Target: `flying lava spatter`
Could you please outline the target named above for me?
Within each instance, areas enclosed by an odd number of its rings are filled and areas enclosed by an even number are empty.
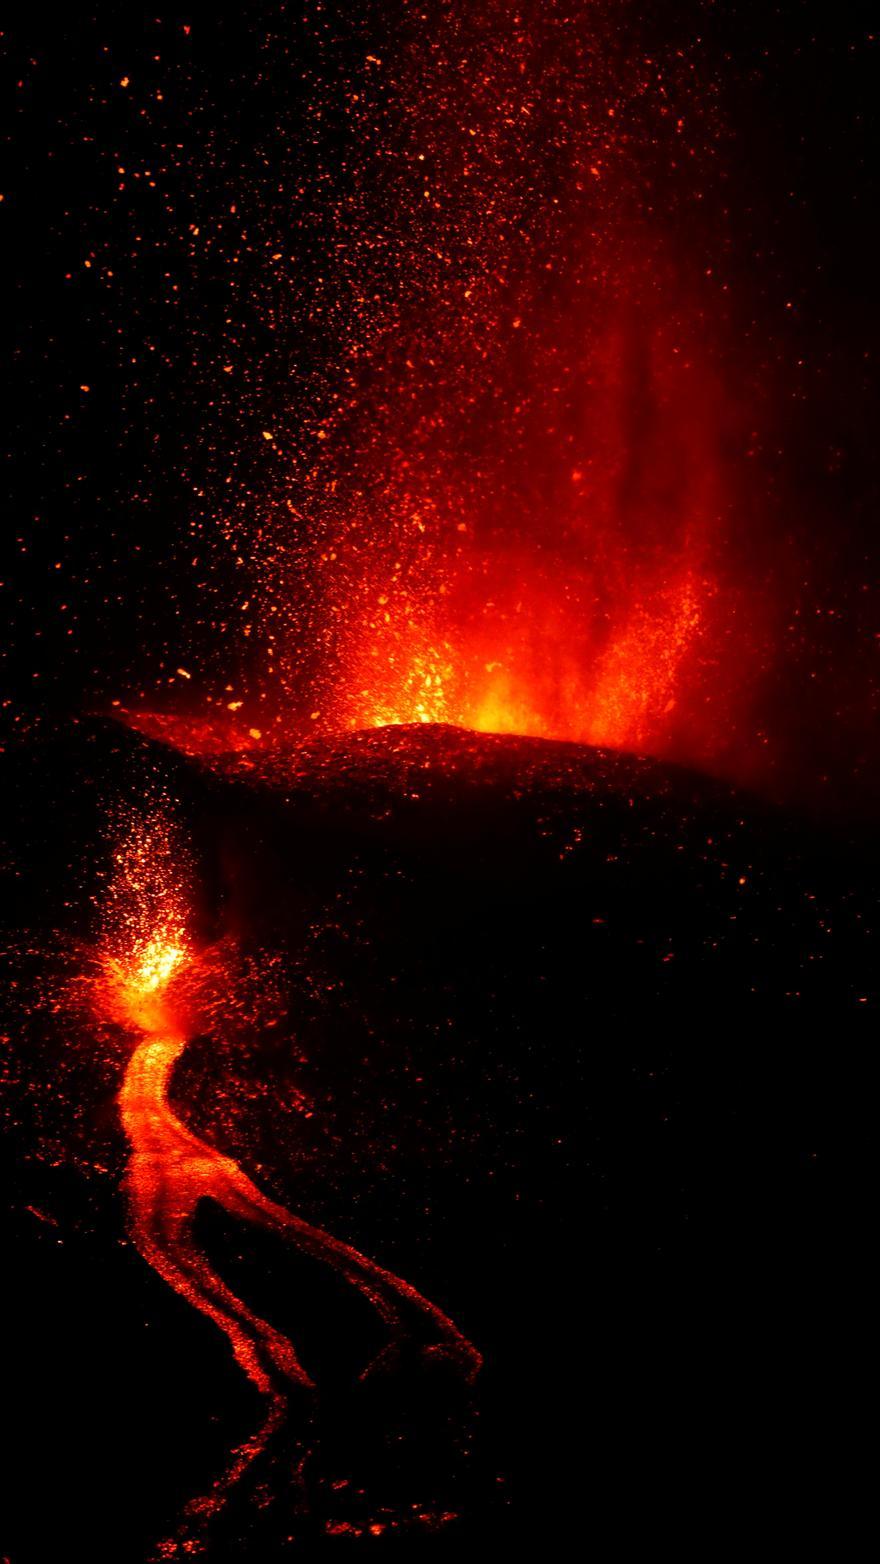
[[[428,1336],[425,1353],[450,1358],[470,1380],[481,1367],[481,1356],[452,1321],[410,1284],[264,1195],[237,1162],[191,1132],[168,1102],[171,1078],[192,1034],[192,1000],[205,959],[195,948],[169,820],[158,813],[136,822],[116,854],[116,882],[109,898],[111,917],[101,956],[98,1004],[102,1013],[130,1029],[137,1037],[118,1096],[121,1120],[131,1150],[126,1173],[129,1231],[137,1250],[164,1281],[224,1332],[240,1367],[269,1405],[262,1427],[234,1452],[230,1465],[209,1495],[187,1507],[196,1525],[221,1510],[228,1494],[285,1421],[292,1395],[317,1389],[290,1340],[252,1310],[223,1281],[195,1241],[193,1227],[200,1202],[211,1199],[229,1215],[268,1230],[336,1270],[369,1301],[389,1330],[390,1341],[364,1373],[379,1365],[418,1317]],[[161,1545],[160,1556],[172,1556],[178,1545],[172,1538]],[[291,1483],[302,1482],[302,1469],[290,1473]]]
[[[198,753],[280,747],[363,728],[432,723],[626,749],[728,772],[748,770],[740,723],[764,657],[769,611],[758,588],[743,589],[743,449],[747,444],[743,395],[730,385],[729,296],[723,276],[681,237],[702,219],[703,193],[729,137],[717,99],[699,72],[703,46],[630,46],[626,7],[510,5],[444,8],[442,20],[414,14],[382,50],[357,52],[333,87],[339,134],[329,133],[323,85],[304,82],[309,132],[319,139],[314,172],[304,167],[299,138],[279,127],[256,168],[228,167],[219,147],[196,173],[199,218],[187,257],[198,276],[223,256],[230,301],[205,364],[192,557],[217,599],[215,647],[182,614],[164,651],[163,690],[142,676],[115,700],[135,726]],[[280,38],[267,53],[279,70],[288,45]],[[238,262],[251,256],[246,290]]]

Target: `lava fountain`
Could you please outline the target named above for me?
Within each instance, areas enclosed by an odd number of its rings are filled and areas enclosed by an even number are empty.
[[[399,1342],[419,1328],[426,1355],[450,1358],[470,1380],[481,1366],[481,1355],[444,1313],[407,1282],[264,1195],[237,1162],[194,1134],[178,1117],[168,1098],[173,1075],[194,1031],[194,997],[211,959],[194,944],[170,826],[161,816],[136,823],[116,855],[116,874],[109,900],[112,915],[101,956],[98,1001],[101,1014],[120,1023],[137,1037],[117,1099],[130,1153],[125,1179],[130,1237],[140,1254],[165,1282],[225,1333],[239,1367],[268,1403],[260,1429],[237,1450],[210,1495],[190,1504],[188,1517],[198,1525],[221,1509],[227,1496],[286,1421],[292,1396],[317,1389],[291,1342],[231,1291],[196,1244],[193,1225],[201,1201],[212,1200],[231,1216],[270,1231],[338,1271],[372,1305],[389,1331],[389,1341],[361,1377],[389,1359]],[[302,1485],[306,1450],[290,1480]],[[178,1545],[173,1540],[161,1546],[160,1556],[170,1556]]]

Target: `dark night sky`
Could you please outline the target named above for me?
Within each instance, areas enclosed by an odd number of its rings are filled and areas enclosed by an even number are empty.
[[[408,435],[384,342],[426,353],[417,412],[472,395],[501,454],[490,476],[518,501],[517,546],[543,548],[542,522],[526,517],[522,459],[508,433],[519,394],[516,357],[487,326],[482,370],[448,307],[476,254],[486,318],[544,296],[547,316],[520,365],[523,381],[565,338],[565,313],[579,288],[615,288],[613,273],[649,231],[674,273],[670,310],[712,323],[711,364],[733,412],[725,432],[730,483],[718,552],[737,618],[723,629],[723,667],[747,670],[716,767],[787,795],[866,807],[877,779],[876,189],[871,159],[875,46],[857,9],[795,5],[585,6],[309,4],[157,15],[109,5],[56,18],[37,6],[18,16],[4,43],[7,162],[2,210],[12,357],[5,448],[10,494],[5,537],[5,697],[14,716],[35,706],[81,709],[119,699],[174,705],[182,662],[213,701],[231,684],[250,710],[280,701],[265,672],[266,642],[282,640],[280,687],[295,708],[324,634],[309,553],[310,495],[354,470],[366,473]],[[469,188],[455,183],[425,216],[419,184],[442,181],[468,115],[488,148]],[[337,429],[335,466],[316,467],[320,421],[333,413],[341,362],[359,353],[358,411]],[[600,157],[601,196],[568,177],[580,156]],[[507,132],[502,109],[518,91],[528,99],[528,126]],[[555,296],[534,292],[546,254],[561,279]],[[487,464],[476,442],[456,470]],[[549,456],[536,473],[546,491],[555,480]],[[416,144],[428,147],[428,172],[411,163]]]

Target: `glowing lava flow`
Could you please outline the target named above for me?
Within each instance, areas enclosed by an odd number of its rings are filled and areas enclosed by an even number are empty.
[[[225,1496],[283,1423],[292,1391],[316,1388],[289,1340],[246,1306],[225,1284],[196,1245],[192,1229],[200,1201],[210,1199],[232,1216],[258,1225],[298,1245],[306,1253],[334,1267],[369,1300],[391,1332],[392,1340],[379,1356],[377,1364],[406,1331],[406,1314],[420,1317],[433,1339],[424,1350],[452,1358],[470,1379],[480,1367],[480,1355],[445,1314],[408,1283],[265,1196],[236,1162],[193,1134],[178,1118],[167,1100],[172,1074],[189,1041],[183,1007],[176,992],[187,977],[195,976],[198,963],[179,912],[166,908],[156,926],[120,956],[117,948],[104,957],[102,995],[109,1013],[140,1034],[124,1075],[119,1097],[122,1122],[131,1150],[126,1177],[130,1234],[139,1252],[164,1281],[223,1331],[242,1370],[270,1404],[260,1432],[236,1451],[231,1466],[215,1486],[213,1495],[190,1506],[191,1514],[207,1516],[221,1508]],[[126,894],[144,887],[149,849],[141,833],[134,855],[141,878],[127,884]],[[175,1543],[167,1543],[162,1551],[174,1552]]]

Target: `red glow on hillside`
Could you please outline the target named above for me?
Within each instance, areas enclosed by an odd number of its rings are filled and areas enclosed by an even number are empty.
[[[474,728],[711,759],[753,646],[739,645],[736,664],[731,661],[731,624],[738,594],[725,569],[725,515],[734,489],[722,452],[729,413],[693,326],[671,327],[632,302],[632,319],[596,335],[584,324],[580,362],[555,353],[554,373],[563,386],[540,385],[532,394],[540,402],[514,442],[509,428],[473,434],[480,447],[479,472],[467,475],[433,451],[413,484],[415,460],[394,463],[373,504],[374,520],[360,516],[324,545],[317,573],[324,596],[323,635],[339,676],[318,704],[318,725],[348,727],[436,721]],[[538,360],[547,348],[539,323],[535,340],[523,350]]]
[[[686,671],[687,659],[696,649],[710,586],[684,578],[634,606],[620,628],[592,658],[579,651],[574,613],[549,603],[520,605],[500,646],[472,644],[463,650],[451,639],[433,641],[414,621],[374,631],[352,674],[351,727],[365,727],[417,723],[450,723],[475,730],[579,741],[606,747],[642,749],[660,744]]]

